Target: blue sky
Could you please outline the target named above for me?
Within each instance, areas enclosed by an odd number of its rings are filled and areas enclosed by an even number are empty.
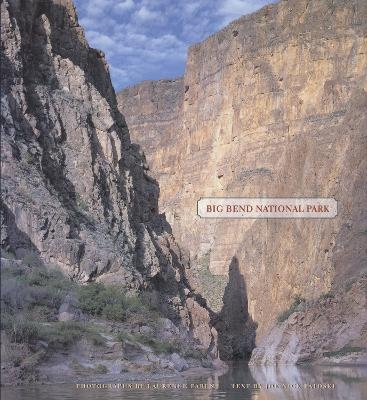
[[[91,46],[103,50],[110,66],[110,71],[115,89],[119,90],[123,88],[145,80],[169,78],[174,78],[183,74],[188,46],[201,41],[240,16],[254,11],[274,1],[266,0],[74,0],[77,8],[80,23],[85,29],[87,38]]]

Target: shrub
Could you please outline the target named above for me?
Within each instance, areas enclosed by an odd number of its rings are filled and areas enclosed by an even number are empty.
[[[118,341],[121,341],[123,343],[127,341],[131,341],[134,342],[135,340],[135,339],[132,335],[122,331],[118,333],[116,337]]]
[[[9,251],[5,249],[1,249],[1,257],[7,259],[12,260],[16,259],[15,254],[10,251]]]
[[[288,319],[289,316],[294,313],[300,304],[306,301],[306,300],[299,295],[296,295],[293,302],[289,308],[289,309],[284,311],[278,315],[277,320],[279,323],[283,322]]]
[[[26,306],[31,300],[30,289],[27,285],[15,278],[7,276],[2,276],[1,283],[1,295],[2,305],[4,309],[9,311],[22,309],[26,308]]]
[[[93,283],[83,286],[78,289],[80,305],[83,311],[95,316],[100,316],[104,315],[106,318],[117,319],[125,317],[125,297],[117,287],[109,286],[105,286],[100,283]]]
[[[104,365],[102,364],[98,364],[95,368],[95,372],[99,374],[106,374],[108,372],[108,368]]]
[[[137,296],[128,296],[126,297],[125,298],[125,306],[128,311],[128,312],[133,313],[145,312],[149,308],[143,302],[141,298]]]
[[[103,309],[102,314],[106,319],[111,320],[120,321],[124,321],[126,318],[126,312],[123,306],[124,305],[116,304],[107,304]]]
[[[125,320],[128,314],[142,313],[147,311],[147,308],[138,296],[126,296],[117,286],[106,286],[101,283],[92,283],[78,288],[78,290],[80,305],[83,311],[94,316],[102,316],[110,320],[114,320],[121,321]]]
[[[352,276],[352,277],[346,280],[344,284],[345,290],[347,292],[349,291],[358,280],[358,277],[356,276]]]
[[[191,358],[195,359],[200,360],[204,357],[203,353],[199,350],[193,347],[186,347],[182,349],[181,349],[180,353],[183,357],[187,358]]]
[[[331,292],[329,292],[322,294],[320,297],[320,299],[327,299],[334,298],[335,296],[335,294]]]
[[[150,334],[140,334],[137,338],[138,341],[149,346],[157,353],[167,353],[169,354],[180,351],[180,346],[178,342],[176,341],[167,341],[169,340],[164,341],[157,338]]]
[[[59,322],[51,325],[44,326],[40,336],[52,346],[55,347],[64,347],[72,344],[83,338],[87,339],[96,345],[102,345],[105,341],[91,326],[86,323],[77,321],[67,321],[63,322]]]
[[[72,281],[65,277],[59,270],[55,269],[48,270],[43,268],[36,268],[30,273],[25,275],[25,280],[28,284],[32,286],[47,287],[53,290],[58,291],[68,291],[72,289],[75,285]]]
[[[78,194],[76,196],[76,202],[79,209],[84,212],[88,212],[89,211],[89,207],[87,202]]]
[[[43,315],[49,315],[56,312],[60,305],[64,297],[75,285],[61,274],[61,272],[54,270],[49,271],[42,268],[38,268],[27,274],[22,268],[14,268],[14,272],[7,269],[1,270],[2,307],[12,313],[19,313],[19,310],[28,311],[36,307],[48,308],[50,312],[43,312]]]
[[[35,253],[29,253],[25,255],[22,260],[23,264],[28,266],[35,267],[40,267],[42,263],[41,262],[39,256]]]
[[[18,315],[20,316],[15,316],[8,313],[3,313],[1,321],[1,329],[4,329],[6,333],[12,342],[19,343],[30,343],[34,341],[40,337],[40,327],[38,323],[31,320],[26,316]]]
[[[54,324],[51,326],[45,326],[42,333],[42,337],[52,346],[56,347],[69,345],[81,339],[86,331],[85,325],[76,321],[67,321]]]

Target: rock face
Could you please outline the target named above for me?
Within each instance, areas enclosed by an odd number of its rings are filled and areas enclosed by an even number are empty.
[[[2,221],[2,249],[33,266],[42,263],[59,267],[69,277],[79,282],[100,281],[118,284],[125,290],[146,289],[171,320],[193,330],[191,314],[186,299],[187,286],[184,269],[187,262],[172,236],[170,227],[163,216],[158,213],[158,184],[150,174],[144,157],[138,146],[131,143],[127,126],[117,107],[116,99],[103,53],[88,46],[83,31],[78,22],[74,6],[70,0],[33,0],[25,2],[10,0],[1,2],[1,51],[2,78],[1,99]],[[207,334],[211,335],[208,310],[192,300],[195,306],[195,315],[201,319],[195,323],[207,326]]]
[[[330,293],[317,300],[302,304],[283,322],[274,327],[254,351],[251,360],[251,364],[258,364],[269,365],[278,363],[283,364],[315,361],[327,364],[335,363],[346,364],[367,364],[367,351],[366,347],[367,339],[367,315],[366,311],[367,305],[367,279],[365,275],[352,284],[347,284],[334,293]]]
[[[127,113],[129,120],[129,129],[132,134],[132,139],[135,143],[139,143],[147,157],[149,169],[153,177],[159,181],[160,191],[160,204],[172,201],[177,187],[177,183],[173,184],[175,177],[177,163],[175,146],[177,145],[177,138],[179,134],[179,120],[181,116],[181,110],[184,91],[183,78],[179,78],[172,80],[146,81],[133,87],[127,88],[118,94],[118,99],[122,114]]]
[[[258,324],[256,338],[257,344],[275,323],[277,315],[288,308],[296,295],[311,300],[340,287],[346,279],[357,275],[366,268],[367,217],[366,170],[367,43],[366,39],[367,3],[362,0],[345,1],[285,0],[237,20],[199,44],[190,47],[182,89],[173,88],[171,95],[179,95],[171,115],[147,117],[152,103],[156,109],[165,108],[166,100],[159,106],[155,90],[167,91],[163,82],[145,83],[119,93],[119,107],[132,125],[131,134],[155,165],[164,165],[164,173],[170,175],[170,186],[163,184],[160,196],[160,210],[165,212],[177,240],[189,250],[192,269],[205,258],[210,272],[226,279],[232,258],[236,256],[246,289],[245,294],[249,317]],[[331,220],[205,220],[196,216],[196,203],[199,197],[334,197],[338,202],[338,216]],[[152,145],[167,137],[168,146],[164,154]],[[173,121],[162,133],[159,128],[166,119]],[[223,287],[218,285],[215,297],[223,298]],[[179,102],[182,106],[178,118],[176,106]],[[168,179],[157,175],[159,181]]]

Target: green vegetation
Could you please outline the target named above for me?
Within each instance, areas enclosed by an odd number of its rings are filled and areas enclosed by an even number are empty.
[[[30,253],[26,255],[25,255],[22,260],[24,265],[26,265],[34,267],[39,267],[41,266],[41,262],[38,256],[34,253]]]
[[[150,334],[147,333],[141,334],[142,333],[132,334],[124,332],[119,332],[116,339],[124,343],[124,342],[129,341],[133,343],[138,343],[146,345],[150,347],[157,353],[162,353],[171,354],[175,352],[179,352],[183,344],[176,340],[163,340],[154,335],[154,333]]]
[[[320,299],[324,300],[326,299],[330,299],[335,297],[335,294],[331,292],[329,292],[322,294],[320,297]]]
[[[168,354],[176,352],[183,356],[202,360],[203,354],[190,343],[184,343],[177,338],[167,339],[162,339],[158,334],[162,328],[160,319],[161,314],[150,306],[150,300],[149,293],[144,296],[128,295],[122,292],[118,286],[106,286],[101,283],[91,283],[81,286],[63,276],[61,272],[55,269],[46,269],[42,267],[32,267],[31,262],[38,262],[34,255],[24,258],[24,265],[1,268],[1,308],[3,317],[1,321],[1,328],[6,334],[6,341],[10,344],[8,348],[22,344],[33,345],[40,341],[41,350],[34,351],[30,358],[30,362],[44,356],[46,348],[50,350],[58,350],[66,348],[83,339],[95,345],[103,345],[107,340],[97,331],[101,329],[99,321],[91,322],[89,317],[101,318],[119,322],[127,321],[126,330],[118,333],[117,339],[122,342],[129,341],[136,344],[143,344],[152,348],[154,352]],[[58,321],[60,307],[65,301],[69,302],[85,315],[85,320]],[[146,325],[151,329],[151,333],[130,333],[135,327]],[[81,373],[86,372],[86,368],[76,362],[72,365]],[[104,365],[100,365],[94,372],[102,374],[108,372]],[[12,358],[15,364],[23,357],[17,355]]]
[[[180,344],[178,341],[174,340],[163,340],[154,336],[153,334],[141,334],[137,335],[137,341],[150,347],[157,353],[164,353],[171,354],[175,352],[179,352],[180,350]]]
[[[347,292],[348,292],[358,280],[358,276],[354,276],[346,280],[344,285],[346,293]]]
[[[289,316],[295,312],[300,304],[305,302],[306,300],[300,296],[298,295],[296,295],[293,302],[289,308],[278,315],[277,320],[279,323],[283,322],[288,319]]]
[[[109,371],[108,370],[106,366],[102,364],[98,364],[95,368],[95,372],[99,374],[105,374]]]
[[[349,384],[353,384],[361,382],[364,382],[364,378],[363,377],[355,376],[350,376],[342,373],[334,372],[327,372],[323,374],[325,375],[324,376],[331,378],[334,380],[342,380],[344,383]]]
[[[364,351],[365,349],[366,348],[358,347],[346,346],[341,349],[336,351],[326,352],[323,353],[323,356],[326,357],[331,357],[340,358],[347,355],[358,352]]]
[[[89,207],[86,201],[78,194],[76,194],[76,202],[79,209],[84,212],[88,212],[89,211]]]
[[[187,358],[191,358],[195,359],[200,360],[204,357],[204,354],[199,350],[192,347],[184,346],[183,345],[183,349],[181,346],[180,354],[184,357]]]
[[[62,347],[70,345],[83,338],[87,339],[87,340],[95,345],[103,345],[105,341],[99,334],[92,325],[84,322],[76,321],[67,321],[63,322],[58,322],[51,325],[43,325],[43,326],[40,332],[40,338],[48,342],[49,346],[56,348]]]
[[[30,311],[37,307],[43,314],[47,308],[49,312],[56,311],[60,306],[63,299],[68,292],[70,292],[75,284],[63,276],[60,271],[37,268],[30,272],[22,268],[1,268],[1,281],[2,279],[1,290],[2,294],[1,303],[2,309],[11,313],[13,311],[19,312],[19,310],[26,311]]]
[[[136,338],[132,335],[126,332],[119,332],[116,337],[117,340],[122,342],[123,343],[127,341],[134,342],[136,341]]]
[[[19,267],[1,267],[1,310],[2,314],[1,329],[5,331],[10,341],[14,343],[33,343],[39,340],[46,341],[50,347],[61,347],[70,345],[83,338],[96,345],[102,345],[106,340],[99,334],[91,323],[76,321],[57,322],[57,318],[59,309],[66,296],[70,295],[76,298],[80,296],[83,311],[92,315],[100,315],[112,320],[121,320],[125,318],[127,313],[138,310],[144,306],[136,299],[125,298],[116,288],[108,288],[101,284],[80,287],[75,283],[63,276],[61,272],[55,269],[49,270],[39,267],[35,267],[31,270],[24,266]],[[33,255],[24,258],[24,264],[28,265],[34,258]]]
[[[136,313],[144,313],[148,311],[148,308],[138,296],[127,296],[116,286],[106,286],[100,283],[92,283],[87,285],[79,287],[77,290],[81,308],[84,312],[96,317],[103,317],[109,320],[124,321],[130,315]]]
[[[222,307],[222,298],[227,282],[222,276],[218,276],[211,273],[209,269],[210,259],[210,251],[197,260],[193,271],[195,278],[199,285],[199,291],[203,297],[207,300],[208,304],[213,311],[219,312]]]
[[[18,343],[30,343],[34,341],[40,337],[40,324],[26,317],[22,316],[15,316],[9,313],[4,312],[2,315],[1,324],[1,329],[6,332],[11,342]]]

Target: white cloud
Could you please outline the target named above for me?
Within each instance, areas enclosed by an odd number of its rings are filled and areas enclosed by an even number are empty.
[[[135,14],[138,19],[142,21],[149,21],[156,20],[161,18],[161,14],[159,12],[153,11],[149,9],[145,6],[142,6]]]
[[[168,78],[183,73],[185,59],[188,46],[204,39],[232,20],[259,8],[271,0],[188,0],[176,1],[168,0],[74,0],[77,6],[80,24],[85,28],[87,38],[91,46],[99,48],[105,52],[109,63],[112,79],[118,90],[125,86],[133,84],[143,80]]]
[[[118,2],[114,7],[114,11],[118,13],[124,13],[131,10],[135,8],[135,4],[133,0],[127,0]]]
[[[96,47],[106,52],[110,51],[114,51],[115,47],[116,49],[116,44],[114,40],[110,37],[106,35],[96,31],[89,31],[88,34],[88,39],[90,40],[94,47]]]
[[[249,13],[254,11],[260,7],[264,2],[257,1],[243,0],[225,0],[221,2],[217,12],[218,15],[224,17],[222,23],[227,23],[241,16]]]
[[[111,4],[111,0],[94,0],[92,1],[90,0],[86,2],[87,4],[85,9],[86,9],[87,16],[99,16],[103,15],[109,11]]]

